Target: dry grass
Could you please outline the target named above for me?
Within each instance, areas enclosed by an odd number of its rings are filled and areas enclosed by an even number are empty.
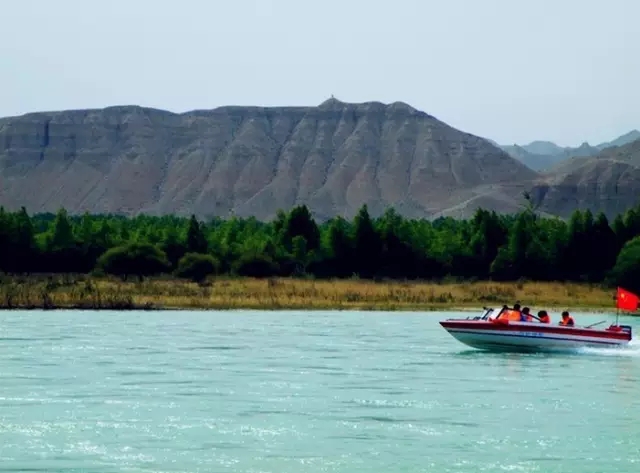
[[[0,283],[0,308],[23,308],[162,309],[337,309],[398,310],[477,309],[487,305],[498,307],[504,304],[513,304],[517,299],[534,310],[614,309],[613,291],[594,285],[567,283],[541,283],[535,282],[513,283],[480,282],[470,283],[382,282],[355,280],[332,280],[219,278],[204,286],[180,280],[158,279],[125,283],[115,279],[94,279],[82,276],[48,276],[50,277],[4,278]]]

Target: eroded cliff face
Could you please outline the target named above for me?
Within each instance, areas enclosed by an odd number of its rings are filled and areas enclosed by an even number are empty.
[[[179,114],[131,106],[32,114],[0,120],[0,205],[13,209],[23,206],[30,212],[54,212],[63,206],[73,213],[89,212],[102,213],[195,214],[202,218],[231,215],[252,216],[264,220],[273,218],[278,210],[305,203],[319,220],[339,215],[351,218],[364,203],[374,215],[391,206],[410,217],[469,216],[479,206],[501,212],[514,212],[522,205],[521,190],[529,188],[539,175],[484,139],[457,130],[431,116],[402,103],[384,104],[379,103],[349,104],[330,99],[317,107],[229,107]]]

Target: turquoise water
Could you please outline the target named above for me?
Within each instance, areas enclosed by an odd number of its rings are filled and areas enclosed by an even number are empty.
[[[619,473],[640,471],[640,349],[591,351],[564,355],[487,354],[466,348],[441,329],[436,321],[454,314],[318,312],[24,312],[0,312],[0,471],[95,472],[436,472],[470,472]],[[594,322],[607,317],[576,315],[577,323]]]

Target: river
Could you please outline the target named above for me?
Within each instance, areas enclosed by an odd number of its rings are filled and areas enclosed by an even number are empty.
[[[216,311],[204,312],[144,312],[16,311],[0,313],[0,471],[93,472],[231,472],[235,473],[398,472],[451,472],[634,473],[640,470],[640,348],[591,350],[575,354],[493,354],[467,349],[438,326],[438,319],[467,314],[437,313]],[[580,325],[613,316],[573,314]],[[638,327],[637,318],[623,321]]]

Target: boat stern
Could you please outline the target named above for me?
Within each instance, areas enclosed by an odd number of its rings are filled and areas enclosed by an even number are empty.
[[[606,329],[607,332],[612,332],[621,334],[625,335],[622,338],[630,342],[633,336],[633,331],[631,325],[617,325],[613,324]]]

